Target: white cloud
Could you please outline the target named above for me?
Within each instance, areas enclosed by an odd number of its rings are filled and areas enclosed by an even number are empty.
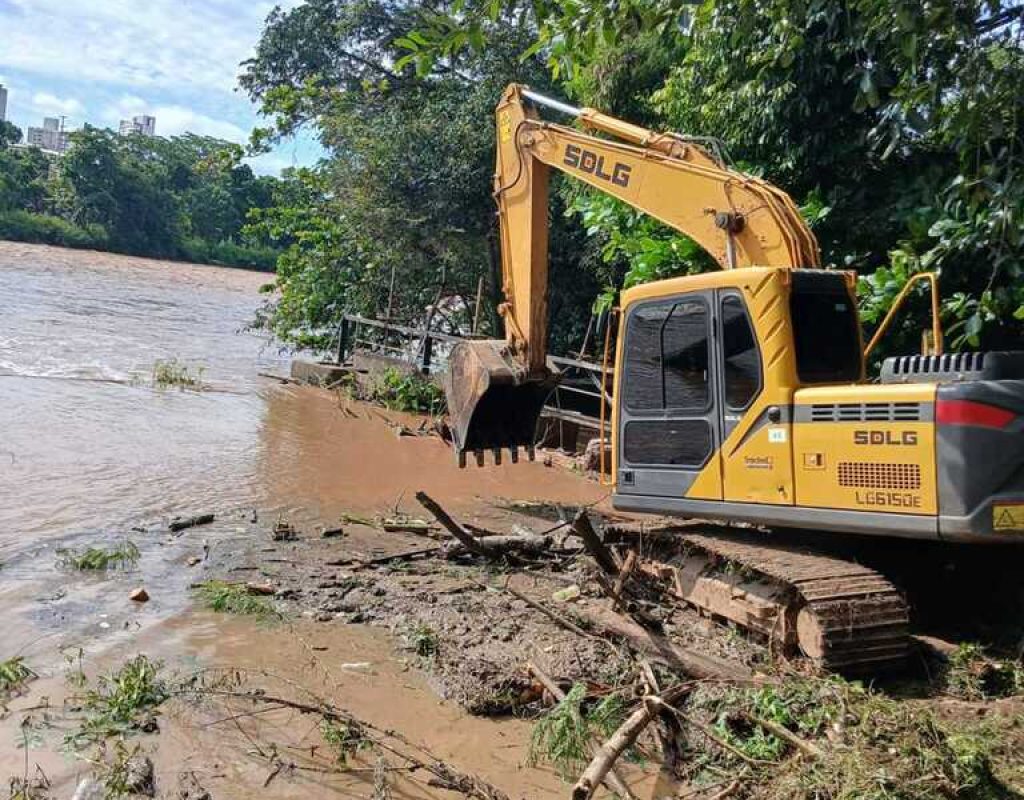
[[[30,106],[34,111],[43,116],[65,116],[79,119],[85,115],[85,107],[80,101],[74,98],[61,98],[46,92],[37,92],[31,97]]]
[[[138,115],[153,115],[156,119],[156,133],[160,136],[175,136],[189,132],[223,139],[241,144],[247,143],[249,133],[246,129],[230,121],[212,117],[181,105],[165,104],[153,104],[136,95],[124,95],[103,110],[102,121],[104,125],[116,129],[120,120],[129,119]]]
[[[284,169],[301,165],[305,163],[293,156],[278,152],[274,152],[243,159],[257,175],[268,175],[279,176]]]
[[[244,94],[236,91],[240,62],[251,56],[260,37],[266,15],[278,4],[287,10],[300,5],[303,0],[0,0],[0,75],[10,92],[8,111],[22,127],[39,124],[41,116],[68,116],[72,129],[86,122],[116,129],[120,120],[143,114],[156,116],[156,134],[169,137],[189,131],[245,144],[251,125],[258,124],[257,113]],[[289,154],[276,153],[252,159],[253,168],[265,174],[296,163],[309,163],[318,157],[319,147],[293,147]]]
[[[156,106],[150,113],[156,117],[156,130],[158,135],[165,136],[179,135],[188,132],[215,137],[242,144],[248,140],[248,132],[239,126],[228,121],[216,119],[181,106]]]
[[[141,87],[186,87],[228,90],[234,87],[240,62],[251,55],[262,28],[262,22],[274,4],[265,0],[145,0],[15,0],[0,3],[0,28],[3,32],[0,66],[53,77]]]

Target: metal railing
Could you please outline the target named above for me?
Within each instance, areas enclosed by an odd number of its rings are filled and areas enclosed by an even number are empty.
[[[451,348],[456,343],[468,337],[417,328],[347,313],[340,320],[331,354],[339,365],[358,352],[413,366],[425,375],[437,375],[444,371]],[[549,360],[559,369],[563,377],[550,396],[544,410],[545,417],[582,427],[598,430],[602,401],[608,414],[611,407],[610,388],[602,386],[601,364],[562,356],[550,356]]]

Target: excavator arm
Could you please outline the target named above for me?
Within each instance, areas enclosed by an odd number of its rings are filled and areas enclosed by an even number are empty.
[[[703,144],[675,134],[660,134],[589,109],[580,109],[543,97],[516,83],[507,88],[496,109],[497,155],[494,190],[499,216],[504,302],[500,308],[506,327],[506,339],[465,342],[454,347],[445,384],[455,442],[462,464],[466,452],[492,450],[498,463],[502,447],[509,447],[514,461],[524,444],[531,452],[536,423],[546,396],[557,381],[557,373],[547,366],[548,284],[548,189],[550,168],[558,169],[644,212],[695,240],[724,269],[754,266],[819,267],[820,255],[816,241],[789,195],[759,179],[726,168]],[[536,106],[544,106],[574,117],[582,127],[613,139],[540,119]]]

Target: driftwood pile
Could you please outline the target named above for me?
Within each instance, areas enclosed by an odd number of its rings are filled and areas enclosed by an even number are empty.
[[[658,722],[658,738],[667,761],[680,749],[676,737],[686,725],[694,728],[717,746],[748,759],[702,723],[687,716],[675,706],[698,682],[708,680],[744,686],[765,680],[743,665],[678,645],[664,633],[660,619],[668,612],[665,603],[672,601],[644,579],[637,550],[630,548],[623,557],[613,550],[595,530],[585,510],[541,534],[525,533],[502,535],[461,524],[425,492],[417,492],[416,499],[454,540],[433,550],[448,557],[473,557],[516,565],[536,566],[540,561],[589,555],[596,566],[594,580],[605,596],[606,602],[573,604],[573,614],[579,622],[515,589],[508,581],[500,588],[579,636],[601,640],[618,651],[633,654],[643,692],[620,728],[604,742],[590,741],[591,760],[574,785],[571,796],[576,800],[590,799],[601,785],[620,798],[635,797],[614,766],[653,722]],[[562,688],[533,661],[525,666],[554,704],[566,700]],[[652,664],[683,678],[685,682],[663,688],[659,686]],[[797,740],[800,751],[812,752],[814,746]],[[628,529],[619,529],[616,536],[628,536]],[[786,729],[786,737],[797,738]]]

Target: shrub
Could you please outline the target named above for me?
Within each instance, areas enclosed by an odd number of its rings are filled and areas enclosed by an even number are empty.
[[[35,214],[20,210],[0,212],[0,239],[4,239],[84,249],[106,249],[109,245],[109,238],[106,231],[99,225],[78,226],[61,218],[43,214]]]
[[[396,368],[392,367],[383,371],[373,382],[369,390],[369,399],[390,409],[409,412],[427,412],[433,414],[439,413],[443,399],[443,393],[439,386],[417,372],[404,372]]]

